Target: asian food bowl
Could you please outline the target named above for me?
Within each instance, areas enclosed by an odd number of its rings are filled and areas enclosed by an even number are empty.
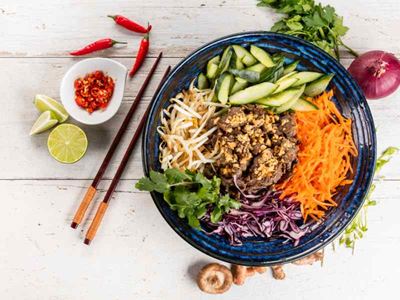
[[[87,58],[76,63],[67,71],[62,80],[60,88],[60,98],[63,105],[67,111],[73,118],[81,123],[89,125],[95,125],[103,123],[112,118],[117,112],[122,102],[127,74],[127,68],[120,63],[114,60],[106,58]],[[79,86],[79,92],[76,81],[80,79],[84,80],[86,76],[90,76],[94,78],[96,72],[101,74],[102,78],[99,78],[103,81],[109,79],[112,85],[109,88],[110,95],[107,98],[107,103],[101,103],[97,102],[107,87],[102,81],[100,85],[90,84]],[[83,93],[85,97],[80,97],[82,104],[77,98],[77,93]],[[92,104],[97,104],[91,109]]]
[[[188,225],[188,220],[180,217],[176,210],[172,210],[162,194],[153,191],[151,195],[162,216],[173,229],[177,233],[193,247],[215,258],[235,264],[253,266],[268,266],[291,262],[307,256],[321,249],[338,237],[350,223],[362,206],[372,180],[376,157],[376,140],[372,116],[362,91],[343,66],[331,56],[310,43],[295,37],[269,32],[250,32],[235,34],[221,38],[203,46],[182,60],[171,72],[154,97],[143,135],[142,154],[145,173],[147,177],[151,170],[162,172],[162,166],[159,159],[161,141],[160,131],[163,110],[171,104],[170,100],[183,90],[189,89],[193,83],[200,85],[200,75],[218,54],[223,62],[228,46],[238,45],[248,50],[253,44],[254,56],[264,64],[264,60],[280,56],[284,58],[284,65],[289,66],[293,61],[298,61],[297,70],[335,75],[326,88],[333,91],[332,103],[346,120],[351,120],[350,125],[356,154],[349,162],[349,171],[345,183],[338,186],[333,196],[335,205],[326,209],[323,216],[311,226],[307,232],[295,243],[283,235],[268,238],[262,237],[243,237],[240,243],[235,243],[227,236],[212,233],[207,224],[201,223],[201,228],[196,229]],[[224,82],[217,85],[217,91],[223,91]],[[271,55],[257,53],[259,49],[264,50]],[[218,93],[218,98],[224,99],[226,95]],[[280,108],[272,107],[277,112]],[[230,97],[235,100],[241,97]],[[234,75],[240,77],[241,72]],[[271,97],[265,103],[270,103]]]

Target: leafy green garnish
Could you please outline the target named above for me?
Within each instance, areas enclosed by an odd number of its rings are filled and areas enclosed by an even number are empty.
[[[288,34],[302,38],[316,45],[338,59],[340,58],[339,53],[339,47],[343,47],[355,57],[359,54],[343,43],[342,38],[349,29],[343,25],[343,17],[337,15],[334,8],[328,5],[323,7],[321,4],[315,4],[314,0],[259,0],[258,6],[264,6],[276,9],[278,12],[286,14],[287,16],[275,23],[271,29],[273,31]]]
[[[373,183],[370,188],[366,196],[365,202],[361,210],[346,229],[342,235],[339,239],[339,244],[342,245],[344,244],[347,248],[350,248],[354,251],[356,240],[361,239],[368,230],[367,223],[367,212],[369,207],[376,205],[376,201],[371,199],[373,193],[376,187],[376,183]],[[377,160],[374,173],[374,177],[378,175],[384,165],[388,163],[393,156],[399,149],[395,147],[389,147],[385,150],[384,150]]]
[[[220,221],[223,214],[227,212],[232,208],[238,209],[241,203],[231,198],[227,194],[220,197],[220,191],[221,179],[215,176],[211,179],[206,178],[203,174],[187,171],[183,172],[177,169],[168,169],[163,173],[150,171],[149,177],[143,177],[135,185],[137,189],[150,192],[155,191],[163,194],[165,200],[173,210],[177,211],[179,217],[187,219],[188,223],[191,227],[199,229],[201,225],[199,221],[206,213],[209,208],[211,211],[211,221],[215,223]]]

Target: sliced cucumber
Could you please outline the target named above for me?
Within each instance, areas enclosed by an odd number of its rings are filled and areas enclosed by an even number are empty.
[[[278,86],[274,84],[269,82],[262,82],[264,83],[257,84],[235,93],[229,97],[229,103],[237,105],[251,103],[257,100],[265,97],[272,93],[277,87]]]
[[[202,73],[200,73],[198,77],[197,85],[199,89],[207,89],[209,87],[209,83],[207,77]]]
[[[206,75],[209,79],[213,79],[217,77],[218,73],[218,65],[214,63],[210,63],[210,61],[207,65],[207,71]]]
[[[265,105],[273,107],[279,107],[286,103],[287,102],[292,100],[295,99],[297,100],[301,95],[301,93],[299,96],[299,91],[303,92],[303,88],[302,87],[298,87],[296,88],[292,88],[288,90],[282,92],[278,94],[274,94],[269,96],[265,98],[260,99],[255,102],[258,104]]]
[[[302,72],[299,72],[291,76],[291,78],[295,78],[300,79],[292,86],[299,86],[309,82],[311,82],[321,77],[324,74],[317,72],[313,72],[306,71]]]
[[[230,65],[230,61],[232,57],[233,52],[231,47],[227,47],[224,51],[219,64],[219,71],[218,69],[219,74],[221,74],[228,70],[228,69]]]
[[[214,57],[209,60],[208,63],[210,63],[219,64],[220,60],[220,56],[218,55]]]
[[[246,70],[243,70],[231,69],[228,71],[236,77],[239,77],[251,83],[255,83],[259,82],[261,74],[258,72]]]
[[[284,80],[288,78],[289,77],[290,77],[295,74],[299,72],[295,71],[292,71],[294,72],[291,72],[287,74],[284,75],[277,80],[277,83],[279,83],[279,82]]]
[[[220,85],[218,91],[218,99],[222,104],[226,104],[228,100],[229,94],[230,91],[234,82],[234,78],[233,75],[229,74],[223,74],[221,78],[217,81],[220,81]]]
[[[278,87],[273,93],[273,94],[277,94],[282,92],[295,84],[298,80],[297,78],[289,78],[291,77],[280,80],[279,80],[275,83],[279,86]]]
[[[240,77],[235,77],[235,80],[241,83],[246,83],[248,82],[244,79]]]
[[[313,97],[318,95],[325,91],[334,75],[335,74],[327,74],[308,84],[307,85],[304,92],[307,96]]]
[[[275,64],[270,55],[264,50],[254,45],[251,45],[250,48],[250,53],[260,62],[266,67],[269,68],[269,67],[273,67]]]
[[[303,93],[305,88],[305,85],[303,85],[297,88],[297,94],[295,95],[289,100],[280,106],[276,108],[275,112],[279,114],[284,112],[292,108],[292,106],[296,103]]]
[[[260,73],[266,69],[266,68],[263,64],[259,63],[247,68],[246,70],[253,71]]]
[[[299,61],[294,61],[294,62],[284,67],[284,69],[283,74],[285,75],[296,70],[297,66],[299,63]]]
[[[318,107],[314,104],[309,101],[302,98],[299,98],[296,103],[291,107],[292,110],[297,111],[313,111],[318,110]]]
[[[237,56],[235,52],[234,51],[231,59],[231,68],[241,70],[245,68],[244,64],[243,63],[239,57]]]
[[[242,81],[236,80],[232,87],[231,91],[229,92],[232,94],[233,94],[244,89],[248,86],[248,82],[246,81]],[[241,79],[241,80],[243,79],[239,78],[237,79]]]
[[[257,61],[249,51],[248,51],[243,47],[239,45],[233,45],[232,47],[234,50],[239,59],[247,66],[251,66],[257,63]]]

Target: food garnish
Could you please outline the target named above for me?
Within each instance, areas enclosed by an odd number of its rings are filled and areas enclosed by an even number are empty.
[[[58,122],[62,123],[66,121],[68,119],[69,115],[61,103],[45,95],[41,94],[37,94],[34,99],[34,104],[38,111],[42,112],[51,111],[54,115]]]
[[[315,4],[315,0],[259,0],[258,6],[267,6],[275,9],[280,13],[288,15],[275,23],[271,30],[275,32],[283,33],[299,37],[308,41],[321,48],[334,57],[340,59],[339,47],[344,47],[348,52],[355,56],[359,55],[344,43],[342,39],[348,31],[348,27],[343,25],[343,18],[337,14],[332,6],[324,6],[320,4]]]
[[[129,73],[129,77],[133,77],[135,73],[139,70],[143,63],[145,58],[146,58],[149,48],[149,33],[146,33],[142,39],[140,45],[136,58],[136,59],[132,68]]]
[[[58,121],[55,117],[54,113],[50,111],[46,111],[41,114],[32,127],[31,132],[30,130],[30,135],[33,135],[41,133],[51,128],[56,125]]]
[[[170,100],[171,104],[161,112],[161,125],[157,130],[160,135],[162,142],[159,147],[160,151],[159,159],[163,170],[170,168],[176,168],[182,170],[188,169],[192,171],[203,171],[206,164],[214,163],[219,154],[219,146],[215,144],[208,147],[205,146],[211,134],[217,130],[216,126],[207,128],[208,122],[213,118],[221,114],[223,111],[217,112],[218,103],[211,102],[214,94],[212,90],[198,90],[192,83],[189,89],[178,94]]]
[[[376,50],[374,51],[370,51],[363,54],[356,58],[351,64],[348,70],[360,86],[368,99],[379,99],[388,96],[396,91],[400,84],[400,61],[393,54],[382,51]]]
[[[334,198],[338,188],[353,182],[347,178],[348,174],[353,172],[351,165],[352,157],[357,156],[357,150],[354,144],[351,128],[351,119],[344,118],[331,100],[333,95],[333,91],[322,93],[312,101],[320,109],[309,112],[296,112],[297,136],[300,142],[298,156],[298,163],[294,168],[293,172],[288,180],[276,187],[282,191],[281,198],[291,197],[301,204],[301,210],[305,221],[310,217],[315,220],[319,220],[323,216],[328,208],[338,206]]]
[[[150,24],[147,27],[147,28],[125,17],[121,15],[108,15],[108,17],[114,20],[116,24],[117,24],[131,31],[139,33],[149,33],[152,27]]]
[[[231,285],[232,285],[233,279],[231,271],[226,267],[222,265],[216,263],[212,263],[203,267],[199,273],[197,279],[197,283],[200,289],[204,292],[211,294],[220,294],[225,292],[230,289]]]
[[[339,239],[339,243],[340,245],[344,244],[347,248],[351,248],[354,253],[355,245],[357,240],[363,238],[368,229],[367,222],[367,216],[368,208],[376,205],[376,201],[372,199],[372,195],[376,187],[376,183],[372,183],[369,190],[364,203],[363,207],[350,224]],[[390,160],[399,150],[399,148],[393,147],[389,147],[385,149],[377,159],[374,174],[375,178],[379,178],[378,175],[384,165],[386,165]]]
[[[125,42],[116,41],[114,40],[109,38],[105,38],[94,42],[86,46],[81,49],[70,52],[71,55],[75,56],[79,56],[89,54],[97,51],[102,50],[113,47],[114,45],[119,44],[128,44]]]
[[[209,211],[210,215],[210,221],[213,223],[220,221],[223,214],[233,208],[237,209],[241,206],[238,201],[233,199],[227,194],[220,196],[220,190],[221,180],[215,176],[211,179],[207,179],[202,173],[195,173],[187,170],[183,172],[177,169],[167,169],[163,174],[155,171],[150,171],[149,177],[145,177],[139,180],[136,184],[136,188],[143,191],[155,191],[164,195],[164,199],[169,205],[172,210],[176,210],[180,218],[186,218],[190,226],[194,228],[200,229],[200,224],[199,220]]]
[[[86,135],[82,129],[75,125],[71,124],[61,124],[51,131],[47,143],[49,152],[53,158],[59,161],[59,162],[71,164],[76,162],[82,158],[85,153],[87,149],[88,143]]]
[[[75,93],[75,100],[76,104],[82,108],[84,108],[87,112],[91,113],[99,109],[105,109],[108,105],[112,97],[114,90],[115,85],[114,81],[111,77],[106,75],[101,71],[97,70],[97,71],[90,73],[86,74],[85,77],[76,79],[74,83]]]

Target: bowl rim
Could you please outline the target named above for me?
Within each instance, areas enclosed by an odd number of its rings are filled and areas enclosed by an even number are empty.
[[[373,117],[363,91],[347,70],[341,63],[324,51],[311,43],[300,38],[285,34],[268,31],[249,31],[245,32],[241,32],[228,35],[213,40],[197,48],[180,61],[172,70],[154,95],[150,104],[151,106],[145,124],[144,131],[142,137],[142,164],[145,176],[149,176],[149,157],[146,155],[148,148],[146,141],[147,136],[152,123],[151,117],[155,108],[160,100],[159,97],[175,74],[183,65],[201,52],[214,45],[233,38],[253,36],[274,36],[292,40],[312,49],[319,52],[325,58],[329,60],[334,60],[340,69],[349,75],[348,77],[362,97],[361,101],[365,104],[363,109],[368,118],[371,122],[371,139],[372,149],[370,165],[375,167],[377,156],[377,147],[376,134]],[[207,255],[225,262],[250,266],[270,266],[283,263],[288,263],[294,261],[312,254],[323,248],[340,236],[357,215],[363,206],[368,192],[373,181],[374,170],[367,175],[367,179],[364,191],[360,196],[362,200],[360,204],[351,216],[343,216],[339,219],[345,218],[340,229],[322,242],[317,243],[305,251],[277,261],[260,262],[256,261],[249,262],[230,258],[211,251],[205,248],[191,239],[176,228],[172,221],[164,215],[162,206],[157,199],[155,191],[150,193],[154,203],[163,218],[174,231],[184,240],[193,247]]]
[[[88,125],[99,125],[104,123],[108,121],[115,116],[122,104],[123,100],[128,70],[126,66],[119,62],[113,59],[101,57],[89,57],[91,58],[86,58],[78,61],[73,64],[65,73],[61,81],[60,88],[59,87],[60,100],[70,116],[75,120],[83,124]],[[102,61],[106,62],[111,65],[113,65],[121,69],[125,73],[123,82],[121,83],[122,95],[121,97],[113,100],[118,100],[118,104],[114,112],[109,114],[103,119],[95,121],[87,119],[82,119],[81,117],[77,116],[67,108],[69,107],[63,103],[67,100],[63,96],[63,88],[68,84],[67,79],[78,65],[85,63],[92,63],[97,61]],[[117,84],[116,84],[114,89],[116,88]]]

